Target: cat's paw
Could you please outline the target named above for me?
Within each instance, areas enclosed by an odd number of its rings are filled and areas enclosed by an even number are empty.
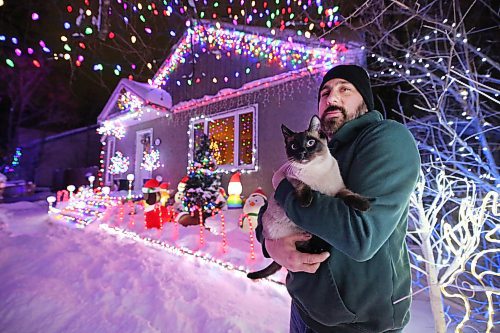
[[[309,186],[305,185],[301,186],[297,189],[297,197],[301,207],[308,207],[312,204],[313,198],[313,194],[312,190]]]
[[[349,195],[343,198],[344,202],[349,206],[357,210],[364,212],[370,209],[370,200],[362,196],[354,194],[355,195]]]

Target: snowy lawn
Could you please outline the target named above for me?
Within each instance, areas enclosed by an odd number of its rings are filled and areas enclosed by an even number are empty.
[[[61,223],[48,222],[46,202],[0,204],[0,332],[24,333],[35,332],[220,332],[288,332],[288,324],[290,299],[284,287],[268,281],[258,282],[249,281],[242,272],[225,270],[219,266],[191,256],[181,256],[111,235],[93,224],[83,230],[70,227]],[[413,300],[411,321],[404,333],[433,332],[433,326],[430,308],[426,300],[418,296]]]

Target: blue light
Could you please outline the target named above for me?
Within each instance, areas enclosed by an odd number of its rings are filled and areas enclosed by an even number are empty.
[[[69,22],[65,22],[64,25],[64,27],[66,30],[70,29],[71,26]]]

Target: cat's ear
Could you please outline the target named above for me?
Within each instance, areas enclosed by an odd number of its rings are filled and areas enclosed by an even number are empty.
[[[281,126],[282,132],[285,138],[285,139],[293,135],[294,134],[296,134],[293,131],[288,128],[283,124]]]
[[[321,127],[321,123],[320,118],[316,115],[315,115],[311,118],[308,131],[310,131],[319,132]]]

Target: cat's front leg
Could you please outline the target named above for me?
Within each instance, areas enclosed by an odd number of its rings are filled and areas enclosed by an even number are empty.
[[[313,198],[313,193],[311,187],[304,183],[297,180],[296,180],[291,183],[294,185],[295,189],[296,196],[298,200],[302,207],[308,207],[311,205]]]

